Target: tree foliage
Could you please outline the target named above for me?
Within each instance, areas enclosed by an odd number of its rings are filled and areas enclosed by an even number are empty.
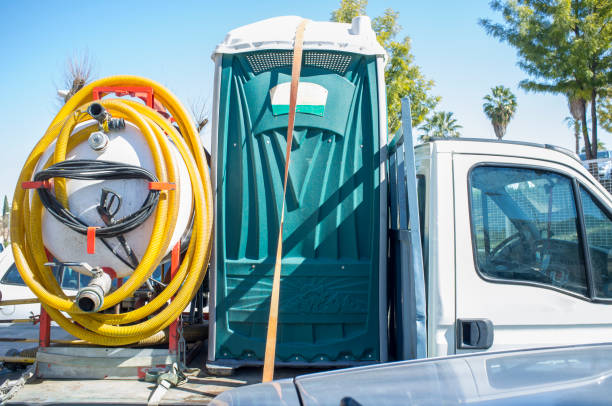
[[[597,147],[597,151],[605,151],[607,148],[605,144],[603,142],[599,141],[598,140]],[[585,149],[584,146],[581,150],[582,153],[585,153]]]
[[[365,15],[365,11],[367,6],[367,0],[341,0],[339,9],[332,12],[331,17],[331,21],[350,23],[355,16]]]
[[[484,97],[483,109],[487,117],[490,119],[493,126],[496,137],[500,140],[502,139],[506,132],[507,125],[513,117],[516,111],[517,105],[516,96],[512,93],[510,89],[500,85],[491,89],[491,94]]]
[[[2,217],[0,218],[1,228],[0,234],[2,235],[2,243],[5,248],[9,242],[9,220],[10,208],[6,194],[4,197],[2,213]]]
[[[493,10],[500,12],[503,18],[503,23],[495,23],[487,19],[479,20],[481,24],[489,34],[516,47],[519,59],[518,66],[528,74],[528,78],[520,82],[520,86],[529,91],[556,93],[589,100],[591,105],[591,140],[586,132],[586,109],[581,119],[583,136],[589,158],[596,156],[597,134],[597,101],[603,91],[612,81],[611,67],[612,63],[612,2],[607,0],[494,0],[489,3]]]
[[[608,96],[602,98],[599,103],[597,107],[598,116],[599,122],[600,127],[606,130],[607,132],[612,133],[612,89]]]
[[[389,61],[385,68],[385,75],[387,102],[388,126],[390,136],[399,130],[401,123],[401,98],[408,96],[411,102],[411,115],[414,128],[422,123],[426,116],[438,104],[440,97],[431,95],[430,92],[434,84],[433,80],[426,79],[418,66],[414,64],[414,58],[411,52],[410,37],[404,37],[400,42],[396,38],[402,27],[398,24],[399,14],[391,9],[387,9],[383,15],[373,19],[373,28],[377,35],[377,39],[389,55]],[[335,10],[331,16],[332,21],[350,23],[354,17],[365,14],[365,9],[367,5],[367,0],[341,0],[339,9]]]
[[[564,118],[565,123],[567,124],[568,128],[573,129],[574,133],[575,141],[575,151],[577,155],[580,151],[580,132],[581,120],[576,118],[572,116],[569,116]]]
[[[434,137],[460,137],[459,129],[463,127],[457,123],[457,121],[452,112],[439,111],[434,113],[429,117],[425,121],[419,129],[423,131],[423,134],[419,137],[423,141],[427,141]]]

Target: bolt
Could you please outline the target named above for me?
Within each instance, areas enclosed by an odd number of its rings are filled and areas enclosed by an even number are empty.
[[[108,137],[105,133],[100,131],[96,131],[91,134],[88,139],[89,146],[96,151],[101,151],[105,150],[108,144]]]

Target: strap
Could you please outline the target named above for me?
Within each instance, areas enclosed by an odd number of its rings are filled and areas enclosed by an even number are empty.
[[[90,254],[95,254],[96,229],[100,227],[90,226],[92,227],[87,227],[87,253]]]
[[[298,87],[302,61],[303,36],[307,20],[302,20],[296,31],[293,53],[292,72],[290,92],[290,99],[287,134],[286,159],[284,173],[282,204],[275,263],[267,334],[262,382],[273,381],[277,336],[281,267],[283,230],[286,192],[294,125],[295,119]]]
[[[45,180],[41,181],[30,181],[22,182],[21,186],[23,190],[24,189],[38,189],[40,188],[51,189],[53,188],[53,184],[51,180]]]
[[[163,182],[149,182],[148,186],[149,190],[160,190],[158,191],[165,190],[173,190],[177,189],[175,183]]]

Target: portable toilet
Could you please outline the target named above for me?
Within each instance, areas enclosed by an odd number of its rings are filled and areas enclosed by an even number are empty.
[[[277,365],[349,365],[387,360],[387,299],[386,295],[387,193],[384,164],[387,139],[386,103],[384,81],[385,50],[378,43],[369,18],[361,15],[350,24],[308,21],[304,35],[302,64],[286,199],[278,333],[276,353]],[[290,83],[295,31],[303,18],[288,16],[268,19],[232,30],[214,52],[215,76],[211,137],[215,217],[215,235],[210,277],[210,321],[208,366],[261,365],[264,355],[273,272],[282,198]]]

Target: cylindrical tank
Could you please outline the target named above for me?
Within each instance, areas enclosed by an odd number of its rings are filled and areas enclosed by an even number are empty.
[[[105,239],[111,250],[98,240],[93,254],[87,254],[87,239],[60,222],[45,210],[43,216],[42,227],[44,246],[59,262],[85,262],[94,267],[103,267],[112,268],[118,278],[130,275],[134,270],[116,256],[118,255],[130,262],[118,238]],[[86,224],[101,227],[106,226],[97,209],[104,189],[120,196],[121,204],[114,218],[118,220],[138,210],[145,200],[149,191],[147,182],[139,179],[129,179],[97,181],[68,179],[66,185],[69,207],[70,211]],[[100,148],[86,140],[67,153],[66,160],[80,159],[114,161],[139,166],[155,174],[153,158],[144,136],[134,124],[126,122],[125,129],[107,132],[108,141],[105,147]],[[192,190],[186,165],[175,146],[168,138],[166,141],[174,158],[173,162],[178,173],[177,195],[179,203],[179,213],[168,251],[178,242],[189,226],[192,212]],[[155,216],[150,216],[142,225],[124,235],[125,240],[138,259],[142,257],[149,243]],[[46,151],[38,163],[37,172],[52,154],[56,144],[52,144]],[[73,134],[88,126],[98,126],[98,122],[92,119],[75,128]]]

